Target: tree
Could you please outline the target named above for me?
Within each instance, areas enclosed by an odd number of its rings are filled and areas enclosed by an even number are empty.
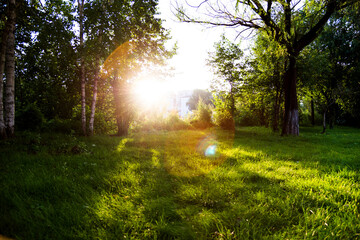
[[[284,74],[284,69],[286,56],[283,48],[276,42],[271,39],[265,34],[260,32],[255,39],[255,43],[250,55],[248,62],[248,69],[242,89],[242,99],[246,98],[246,101],[241,102],[248,102],[252,110],[258,112],[258,117],[261,125],[270,126],[273,131],[278,131],[280,116],[280,111],[282,104],[283,89],[282,82],[282,78]]]
[[[14,136],[15,124],[15,35],[16,13],[16,4],[15,0],[9,0],[8,2],[7,11],[5,23],[5,27],[3,31],[2,37],[0,57],[0,75],[1,79],[0,84],[0,102],[1,100],[0,109],[0,138],[10,137]],[[3,109],[3,80],[4,66],[5,68],[6,79],[5,92],[5,108]],[[5,119],[4,117],[3,110],[5,111]]]
[[[76,37],[73,31],[73,24],[75,20],[73,15],[74,11],[72,4],[66,1],[48,1],[43,4],[38,4],[34,1],[31,5],[24,4],[18,9],[19,13],[17,35],[16,34],[17,57],[16,80],[17,86],[16,97],[17,111],[24,109],[30,104],[35,104],[41,111],[44,115],[46,119],[50,120],[55,118],[68,119],[72,118],[74,113],[74,107],[80,101],[79,88],[80,84],[78,74],[76,47]]]
[[[296,76],[296,66],[297,58],[302,50],[308,45],[315,40],[322,30],[324,26],[333,13],[358,1],[354,0],[342,1],[335,0],[321,1],[310,0],[306,1],[294,1],[290,0],[278,1],[266,0],[268,1],[251,0],[243,1],[237,0],[236,5],[233,11],[224,4],[218,1],[214,2],[209,0],[205,0],[197,7],[202,9],[208,6],[209,11],[206,15],[211,17],[207,19],[195,19],[184,12],[183,8],[178,7],[178,16],[182,21],[187,22],[203,23],[217,26],[244,27],[240,33],[248,29],[264,31],[267,35],[280,44],[286,50],[287,58],[286,71],[284,75],[283,81],[285,96],[285,110],[282,131],[282,135],[299,135],[299,123]]]
[[[174,53],[165,49],[165,42],[169,37],[166,31],[162,26],[161,20],[156,17],[157,9],[157,1],[153,0],[145,1],[130,1],[107,3],[104,22],[108,28],[106,35],[104,31],[103,39],[108,43],[110,53],[104,64],[105,77],[109,83],[113,96],[113,102],[118,130],[116,135],[127,135],[129,126],[134,116],[133,108],[135,103],[131,100],[130,89],[134,76],[143,69],[154,64],[164,64],[165,60]]]
[[[328,123],[332,129],[336,119],[341,120],[336,114],[340,110],[344,113],[357,112],[352,109],[359,102],[357,97],[359,93],[359,89],[358,85],[359,79],[358,75],[352,75],[359,65],[359,37],[357,33],[360,26],[358,22],[359,7],[352,8],[345,9],[333,15],[325,26],[324,30],[320,36],[304,50],[300,57],[299,68],[299,75],[300,79],[307,90],[306,92],[317,104],[323,117],[323,133],[325,133]]]
[[[1,46],[0,51],[0,139],[2,139],[6,138],[6,126],[4,120],[4,115],[3,96],[3,86],[4,88],[3,76],[5,67],[6,55],[7,40],[11,26],[10,22],[8,20],[7,22],[5,18],[2,18],[1,21],[5,26],[2,30]],[[6,14],[3,14],[4,17],[8,15],[10,10],[10,5],[8,5]]]
[[[86,135],[86,95],[85,88],[86,84],[85,77],[85,70],[84,41],[84,0],[77,0],[78,5],[79,23],[79,37],[80,41],[79,45],[80,59],[80,72],[81,92],[81,119],[82,131],[83,135]]]
[[[213,98],[211,93],[205,90],[201,89],[195,89],[193,92],[193,93],[190,98],[186,104],[191,111],[195,110],[197,108],[199,100],[202,99],[203,102],[207,105],[212,104],[212,100]]]
[[[224,95],[227,99],[229,109],[228,109],[232,117],[234,117],[235,111],[235,95],[239,87],[242,82],[242,73],[246,65],[241,64],[241,58],[243,55],[243,53],[239,46],[231,42],[223,35],[221,40],[215,44],[215,53],[210,53],[210,59],[208,60],[208,64],[213,67],[215,73],[219,78],[221,83],[221,81],[226,83],[228,90],[228,94]]]
[[[91,111],[89,121],[89,135],[94,135],[94,128],[95,114],[97,98],[98,89],[98,85],[100,78],[100,67],[102,64],[102,60],[100,59],[104,56],[101,55],[104,28],[104,21],[100,20],[103,18],[102,15],[105,14],[105,3],[102,1],[98,2],[94,1],[89,4],[86,10],[85,14],[87,15],[88,19],[86,23],[87,32],[89,33],[88,41],[88,46],[90,46],[93,51],[91,53],[95,54],[94,63],[93,69],[95,69],[93,75],[93,85],[92,94],[93,92],[91,103]]]

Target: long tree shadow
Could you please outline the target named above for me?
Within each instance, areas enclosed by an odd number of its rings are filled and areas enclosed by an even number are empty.
[[[320,134],[319,128],[305,128],[301,129],[302,135],[299,137],[282,137],[277,134],[271,133],[270,130],[265,130],[260,128],[244,129],[239,128],[235,134],[234,147],[240,150],[245,150],[252,153],[254,160],[262,155],[270,156],[276,161],[289,161],[296,162],[305,167],[312,167],[327,172],[330,170],[340,170],[344,168],[348,168],[357,171],[360,169],[360,162],[356,160],[360,157],[359,139],[360,134],[350,129],[343,129],[335,130],[327,135]]]
[[[95,138],[88,143],[90,150],[80,154],[47,154],[27,155],[25,159],[22,153],[17,153],[1,162],[1,169],[4,174],[0,178],[0,233],[18,239],[218,239],[259,239],[268,237],[281,238],[292,238],[290,232],[297,233],[301,236],[311,229],[312,237],[323,238],[330,235],[329,229],[334,229],[338,235],[346,230],[350,236],[355,236],[357,230],[350,224],[358,222],[356,206],[356,195],[345,187],[336,188],[337,179],[327,178],[326,169],[312,169],[314,165],[301,163],[302,158],[297,158],[296,153],[281,150],[282,145],[290,149],[293,143],[286,143],[286,138],[275,138],[265,134],[240,132],[235,137],[233,147],[228,146],[229,152],[224,151],[229,157],[217,162],[216,158],[209,158],[207,162],[196,154],[196,149],[183,148],[175,151],[173,144],[180,142],[172,137],[183,138],[186,134],[181,132],[170,134],[145,134],[130,138]],[[179,169],[193,173],[181,175],[168,166],[183,164]],[[350,182],[354,186],[353,178],[345,174],[339,177],[343,184]],[[204,171],[203,163],[215,163],[208,171]],[[308,174],[301,171],[307,171],[311,174],[315,173],[313,182]],[[197,166],[188,161],[198,161],[202,163]],[[292,139],[296,143],[307,141]],[[183,156],[192,153],[192,158]],[[333,181],[326,186],[327,179]],[[200,174],[193,174],[200,169]],[[310,158],[309,162],[318,160]],[[349,220],[339,225],[343,220]]]

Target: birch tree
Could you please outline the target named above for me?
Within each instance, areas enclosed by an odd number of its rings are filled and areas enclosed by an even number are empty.
[[[1,102],[0,107],[0,130],[1,138],[10,137],[14,136],[15,124],[15,35],[16,13],[16,4],[15,0],[10,0],[8,3],[7,18],[3,35],[2,40],[1,51],[0,78],[1,76],[0,99]],[[6,81],[5,90],[5,119],[3,112],[3,80],[4,64],[5,66]],[[4,126],[6,129],[6,134],[4,131]]]
[[[83,135],[86,135],[86,93],[85,89],[86,85],[85,74],[85,66],[84,45],[84,26],[83,28],[84,20],[84,0],[77,0],[78,5],[79,19],[79,30],[80,32],[79,37],[80,41],[79,45],[80,59],[80,72],[81,92],[81,121],[82,131]]]
[[[5,18],[1,20],[5,23],[5,26],[2,33],[1,45],[0,54],[0,139],[2,139],[6,138],[6,126],[4,120],[4,116],[3,95],[3,88],[4,86],[3,77],[5,66],[7,39],[9,34],[10,28],[10,23],[8,20],[7,22]],[[4,17],[8,14],[10,9],[9,9],[10,4],[7,9],[7,14],[3,15]]]

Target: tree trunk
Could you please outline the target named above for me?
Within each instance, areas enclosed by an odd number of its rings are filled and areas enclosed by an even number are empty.
[[[315,124],[314,108],[314,101],[312,96],[311,99],[311,123],[313,127]]]
[[[97,93],[97,88],[99,76],[99,67],[97,67],[97,68],[94,75],[93,95],[91,108],[91,112],[89,122],[89,134],[92,135],[94,134],[94,121],[96,105]],[[99,57],[97,57],[96,61],[99,65]]]
[[[97,67],[94,76],[93,95],[91,108],[91,112],[89,122],[89,134],[92,135],[94,134],[94,122],[96,106],[97,96],[97,89],[98,83],[100,76],[100,54],[98,51],[96,57],[95,61],[96,67]],[[102,35],[103,33],[101,29],[100,32],[98,40],[99,46],[101,45],[102,41]],[[102,3],[102,5],[104,11],[104,6]]]
[[[4,120],[4,115],[3,96],[3,92],[4,84],[3,77],[5,66],[5,61],[6,51],[7,41],[10,30],[10,23],[11,22],[7,21],[5,23],[5,27],[3,31],[1,43],[0,54],[0,139],[5,139],[6,137],[6,126]],[[6,14],[8,15],[10,11],[11,12],[9,8],[10,8],[11,4],[8,8]]]
[[[6,50],[6,77],[5,100],[5,114],[6,112],[5,118],[6,132],[8,137],[13,137],[15,128],[15,35],[16,13],[16,6],[15,0],[9,0],[9,14],[8,18],[9,26],[9,31],[7,39]]]
[[[85,88],[85,74],[84,53],[84,41],[83,36],[84,38],[83,27],[83,21],[84,15],[83,17],[84,4],[84,0],[78,0],[79,16],[80,44],[79,48],[80,52],[80,71],[81,91],[81,122],[83,135],[86,135],[86,103],[85,99],[86,95]]]
[[[234,120],[235,110],[235,104],[234,89],[233,83],[231,81],[230,86],[230,112],[231,116]]]
[[[126,98],[124,90],[121,85],[118,79],[117,75],[117,71],[115,70],[113,86],[114,101],[115,109],[115,115],[118,129],[117,134],[119,136],[124,136],[128,135],[128,130],[130,123],[128,113],[126,109],[125,108],[125,104]]]
[[[283,121],[282,135],[290,135],[299,136],[299,121],[298,106],[296,88],[296,56],[289,56],[289,65],[285,73],[284,80],[285,103],[284,122]]]
[[[325,108],[323,115],[323,131],[320,133],[324,134],[326,131],[326,114],[327,110]]]
[[[278,126],[279,124],[278,122],[279,116],[280,98],[280,86],[277,85],[276,88],[276,92],[274,101],[273,112],[272,130],[275,132],[279,131],[278,130]]]
[[[329,117],[329,128],[332,129],[333,129],[335,122],[335,107],[333,104],[329,109],[330,116]]]

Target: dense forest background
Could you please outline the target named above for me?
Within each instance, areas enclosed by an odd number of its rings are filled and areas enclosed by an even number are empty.
[[[70,132],[86,135],[111,133],[123,136],[144,118],[134,106],[134,100],[129,89],[134,83],[136,74],[145,68],[149,68],[161,75],[167,71],[166,60],[176,53],[174,49],[166,49],[164,44],[170,37],[168,31],[162,27],[162,20],[157,17],[157,0],[94,1],[44,1],[6,0],[0,4],[1,55],[0,126],[1,138],[12,137],[16,130],[32,130]],[[253,46],[249,54],[245,55],[237,40],[222,37],[209,57],[209,66],[217,75],[212,88],[213,97],[211,102],[206,94],[198,98],[199,91],[194,93],[195,102],[190,104],[196,113],[186,123],[172,115],[172,121],[177,121],[180,128],[198,127],[202,128],[217,125],[230,129],[237,125],[263,125],[277,131],[287,122],[288,129],[283,127],[282,133],[297,135],[299,130],[294,125],[323,125],[323,133],[328,126],[343,125],[359,127],[360,101],[360,14],[358,1],[327,1],[323,3],[309,0],[303,9],[289,9],[288,16],[285,2],[283,11],[277,10],[268,15],[279,29],[265,21],[266,13],[258,12],[264,23],[249,20],[248,27],[255,30],[253,37]],[[291,52],[291,43],[301,43],[299,36],[305,25],[311,29],[326,18],[313,37],[297,52]],[[296,57],[296,73],[295,104],[289,100],[289,93],[295,91],[285,83],[291,74],[292,63]],[[178,8],[180,20],[196,22]],[[256,12],[263,8],[250,2],[248,6]],[[152,120],[152,128],[167,128],[156,122]],[[268,0],[268,12],[277,5]],[[290,121],[291,116],[297,116],[295,122]],[[213,24],[209,21],[201,23]],[[282,33],[287,37],[281,38]]]

